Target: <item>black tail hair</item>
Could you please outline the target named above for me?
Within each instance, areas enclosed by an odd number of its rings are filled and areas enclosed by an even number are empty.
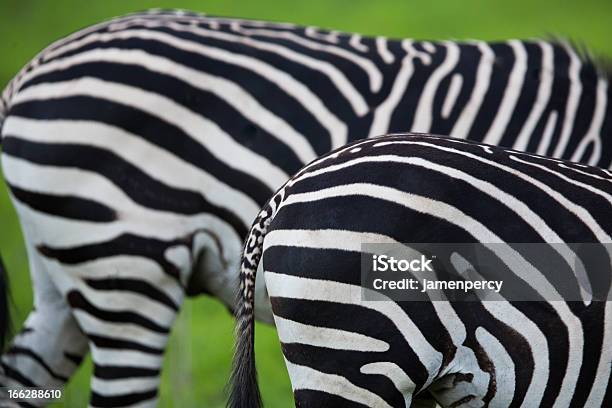
[[[255,337],[254,312],[255,281],[257,269],[262,256],[264,239],[273,218],[284,195],[284,188],[281,188],[258,215],[250,230],[246,240],[241,262],[240,273],[240,288],[236,305],[236,343],[232,371],[229,384],[230,392],[228,404],[228,408],[261,408],[263,405],[258,383],[255,361],[254,341]]]

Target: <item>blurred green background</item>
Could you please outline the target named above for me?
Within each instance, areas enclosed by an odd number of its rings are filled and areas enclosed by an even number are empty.
[[[255,1],[126,1],[114,0],[86,2],[74,0],[0,0],[0,86],[4,86],[25,63],[50,42],[78,29],[114,16],[154,7],[191,9],[217,15],[285,21],[368,34],[423,39],[485,39],[528,38],[551,35],[562,35],[587,45],[597,55],[612,55],[612,0],[555,1],[513,0],[414,1],[370,0],[313,0],[300,2],[275,0]],[[212,299],[202,297],[187,301],[174,329],[170,346],[166,355],[160,403],[160,407],[223,407],[225,399],[223,388],[229,372],[231,354],[233,322],[225,308]],[[0,250],[9,271],[14,307],[15,329],[19,328],[33,305],[26,257],[18,221],[9,200],[4,183],[0,183]],[[268,407],[284,407],[292,405],[291,391],[275,331],[260,324],[257,328],[256,351],[264,401]],[[91,363],[87,361],[66,389],[64,402],[57,406],[80,407],[87,405]]]

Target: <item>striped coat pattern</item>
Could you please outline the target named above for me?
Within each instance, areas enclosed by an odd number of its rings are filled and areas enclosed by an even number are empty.
[[[612,173],[606,170],[490,146],[429,135],[408,134],[356,142],[318,159],[291,179],[262,210],[248,236],[241,269],[241,297],[238,314],[238,342],[230,407],[259,407],[253,357],[253,289],[257,267],[261,260],[278,332],[298,407],[377,407],[434,406],[436,402],[445,407],[603,407],[612,404],[612,388],[609,384],[612,361],[612,303],[608,300],[612,279]],[[421,243],[604,243],[602,270],[586,269],[589,294],[580,301],[515,302],[504,299],[505,291],[489,301],[369,301],[363,298],[360,274],[362,243]],[[534,290],[542,274],[541,264],[527,262],[528,267],[513,269],[522,282],[524,291]],[[566,258],[551,248],[548,260]]]
[[[3,171],[23,226],[35,294],[35,309],[2,361],[0,382],[8,384],[60,386],[70,378],[88,349],[94,360],[91,405],[101,406],[155,405],[162,358],[170,328],[186,294],[209,293],[233,308],[242,243],[253,218],[278,187],[307,162],[345,143],[390,131],[430,131],[608,167],[612,162],[612,149],[608,78],[594,63],[565,44],[544,41],[472,42],[435,42],[371,38],[286,24],[212,17],[185,12],[157,11],[125,16],[81,30],[47,47],[13,79],[2,95],[0,109]],[[270,322],[271,314],[264,290],[257,290],[257,316]]]

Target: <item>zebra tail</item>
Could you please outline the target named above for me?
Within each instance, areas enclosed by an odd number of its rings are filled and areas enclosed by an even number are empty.
[[[4,100],[3,95],[0,95],[0,148],[2,145],[3,134],[2,131],[3,123],[6,117],[8,109],[7,106],[6,102]]]
[[[282,188],[268,203],[258,215],[250,230],[246,240],[240,267],[240,288],[236,305],[236,342],[234,354],[232,371],[229,384],[230,390],[228,408],[261,408],[263,404],[257,378],[254,347],[255,333],[254,317],[255,282],[257,269],[263,253],[263,243],[271,222],[284,195],[284,191]]]
[[[9,335],[10,325],[9,293],[8,277],[1,258],[0,259],[0,351],[4,349],[5,342],[7,341]]]
[[[10,325],[9,293],[8,277],[1,257],[0,258],[0,353],[4,348],[5,343],[7,340],[9,335]],[[3,135],[2,130],[2,126],[8,110],[7,105],[4,99],[4,95],[0,95],[0,148],[2,144]]]

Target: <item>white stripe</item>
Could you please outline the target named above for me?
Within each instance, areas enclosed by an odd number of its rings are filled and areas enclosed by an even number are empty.
[[[606,173],[605,169],[599,168],[597,168],[597,170],[602,172],[603,174],[607,174],[608,177],[604,177],[588,172],[577,169],[572,166],[569,166],[564,163],[561,162],[557,164],[560,167],[585,176],[603,181],[608,182],[612,181],[610,178],[610,174]],[[591,170],[592,171],[596,170],[593,167]]]
[[[573,128],[582,90],[582,84],[579,75],[581,68],[581,61],[569,44],[565,44],[565,48],[570,61],[568,72],[570,82],[569,93],[567,99],[565,114],[560,138],[557,142],[555,149],[552,155],[554,157],[561,157],[564,155],[565,149],[569,141]]]
[[[183,40],[168,34],[147,30],[134,30],[110,34],[92,34],[79,42],[72,43],[64,49],[57,50],[57,54],[67,52],[74,48],[78,48],[89,43],[101,41],[111,41],[116,38],[129,38],[130,33],[134,31],[139,32],[144,36],[185,51],[198,54],[249,70],[276,85],[298,102],[309,112],[327,129],[331,136],[335,146],[340,146],[346,143],[347,137],[346,125],[338,119],[312,91],[304,84],[300,82],[282,70],[251,56],[233,53],[223,49],[208,46],[192,41]],[[169,24],[157,22],[151,22],[146,26],[155,27],[168,27],[175,31],[192,32],[201,36],[223,39],[232,42],[239,42],[240,37],[204,29],[183,26],[176,24]],[[229,39],[224,37],[230,35]]]
[[[210,75],[204,72],[176,63],[169,59],[149,54],[141,50],[126,50],[114,48],[108,49],[97,49],[86,51],[64,59],[58,59],[36,69],[24,77],[24,81],[49,72],[62,70],[79,65],[91,62],[108,62],[118,64],[126,64],[140,66],[147,70],[176,78],[201,90],[210,92],[226,102],[248,120],[264,130],[289,147],[304,164],[310,161],[317,156],[305,137],[298,132],[283,119],[277,116],[263,106],[251,95],[244,89],[235,83],[221,77]]]
[[[449,41],[443,43],[447,50],[446,56],[444,61],[429,77],[424,87],[417,105],[411,130],[413,132],[419,132],[426,133],[431,130],[434,103],[433,103],[435,95],[440,83],[457,65],[459,58],[459,48],[457,44]]]
[[[160,381],[159,377],[126,378],[112,379],[103,379],[92,376],[91,381],[91,389],[100,395],[110,397],[118,395],[131,394],[154,390],[159,386]]]
[[[588,161],[588,164],[593,165],[597,165],[601,157],[602,149],[601,129],[605,117],[607,102],[607,98],[606,94],[608,87],[607,80],[600,78],[598,81],[596,93],[596,105],[592,120],[588,131],[581,141],[571,157],[571,161],[585,161],[583,156],[588,146],[592,144],[593,149]]]
[[[539,85],[536,98],[529,115],[512,147],[517,150],[526,150],[530,139],[537,124],[541,117],[544,110],[548,104],[552,90],[554,75],[554,56],[553,49],[551,45],[542,41],[537,41],[542,51],[541,74],[539,80]]]
[[[40,384],[49,387],[60,387],[64,386],[63,382],[52,377],[47,369],[34,358],[27,354],[17,353],[13,354],[3,353],[1,357],[2,363],[6,364],[10,367],[14,368],[21,372],[29,380],[36,384]],[[3,367],[2,372],[3,387],[8,387],[13,384],[20,384],[20,386],[27,386],[18,382],[18,380],[10,377],[6,374]],[[41,352],[35,343],[31,348],[34,353],[42,358],[45,357]],[[18,408],[22,405],[4,405],[7,401],[3,399],[4,403],[0,406],[8,408]],[[59,350],[53,350],[49,357],[54,357],[58,354]],[[19,342],[16,346],[21,347],[25,346]],[[4,389],[0,396],[6,395]],[[57,370],[58,367],[50,366],[51,368]],[[61,375],[63,374],[56,371],[56,374]],[[59,331],[60,329],[53,329]]]
[[[548,340],[533,321],[509,303],[505,301],[483,301],[482,305],[493,317],[509,327],[521,335],[529,345],[529,350],[534,363],[531,379],[523,401],[527,401],[534,406],[538,406],[541,400],[547,385],[549,373],[549,357]]]
[[[480,109],[486,93],[489,87],[495,56],[489,45],[483,42],[478,42],[477,45],[481,53],[481,57],[479,61],[474,87],[469,100],[465,105],[450,134],[454,137],[461,139],[466,139],[469,131]]]
[[[352,34],[349,41],[349,45],[350,45],[357,50],[361,52],[367,52],[369,51],[369,47],[362,43],[362,36],[358,34]]]
[[[563,180],[566,182],[584,189],[594,194],[598,195],[612,205],[612,196],[606,192],[596,188],[591,185],[583,183],[568,177],[559,172],[554,171],[550,169],[545,166],[523,160],[518,157],[514,155],[510,155],[509,158],[514,161],[515,161],[534,167],[538,168]],[[586,175],[597,177],[588,173],[575,169],[571,170],[577,171]],[[558,164],[561,167],[572,169],[562,164]],[[609,180],[601,178],[606,181],[610,181]]]
[[[464,229],[480,242],[490,244],[504,242],[479,222],[454,207],[442,202],[400,191],[392,188],[363,183],[356,183],[323,189],[317,192],[296,194],[290,195],[280,206],[284,206],[300,202],[310,202],[331,197],[361,195],[397,203],[415,211],[432,215]],[[568,365],[559,396],[562,402],[566,395],[572,393],[577,381],[582,360],[583,333],[581,321],[575,316],[564,302],[553,301],[549,303],[559,315],[562,322],[568,329],[568,337],[569,346]],[[531,286],[539,293],[545,292],[544,298],[563,300],[555,288],[528,262],[518,253],[510,248],[502,251],[494,245],[487,245],[518,277]],[[610,242],[609,239],[602,242]]]
[[[496,407],[503,407],[510,406],[515,392],[516,383],[514,362],[504,347],[503,344],[483,327],[478,327],[475,332],[476,339],[487,355],[488,359],[493,363],[494,369],[496,391],[493,397],[489,402],[489,406]]]
[[[362,247],[362,243],[379,243],[402,244],[388,236],[374,233],[360,233],[351,231],[335,230],[301,230],[297,229],[283,230],[276,229],[269,232],[265,237],[264,244],[265,248],[279,245],[306,248],[318,248],[333,249],[356,252],[360,252]]]
[[[305,34],[309,37],[314,38],[318,40],[323,41],[334,43],[338,43],[338,39],[337,36],[338,32],[332,31],[327,34],[322,33],[318,33],[319,27],[310,26],[305,28]]]
[[[93,78],[84,77],[80,79],[63,82],[51,83],[32,86],[20,92],[14,99],[14,103],[21,103],[34,100],[41,100],[74,96],[91,96],[130,106],[157,117],[182,130],[203,146],[214,156],[229,166],[246,174],[252,174],[252,169],[257,168],[261,181],[267,185],[271,190],[275,190],[290,177],[268,160],[260,156],[239,143],[220,128],[213,122],[191,111],[171,100],[158,94],[117,83],[103,81]],[[233,159],[228,161],[228,156]]]
[[[110,257],[100,258],[84,262],[77,265],[62,265],[68,275],[92,279],[113,277],[119,280],[124,279],[134,279],[151,284],[168,296],[178,307],[181,304],[184,296],[182,287],[162,269],[158,263],[150,259],[138,256],[124,255],[120,255]]]
[[[471,153],[423,142],[393,141],[395,142],[379,142],[375,146],[382,146],[390,144],[411,144],[427,146],[436,149],[458,154],[487,164],[505,171],[531,184],[544,192],[569,211],[576,215],[593,233],[597,238],[598,241],[606,243],[612,241],[610,237],[607,233],[590,214],[584,207],[578,205],[566,198],[561,194],[538,180],[524,173],[512,168],[478,156]],[[485,242],[494,242],[492,241],[482,241]]]
[[[498,145],[512,117],[517,102],[520,96],[524,81],[527,69],[527,54],[523,44],[520,41],[512,40],[507,43],[513,50],[515,57],[515,62],[505,88],[504,95],[496,116],[491,126],[483,140],[483,143],[495,145]]]
[[[150,143],[144,138],[121,129],[101,122],[65,120],[38,120],[12,116],[5,123],[5,134],[18,137],[23,140],[46,143],[70,143],[94,146],[111,152],[128,162],[133,164],[149,176],[173,188],[199,192],[212,204],[223,207],[231,203],[233,211],[245,225],[249,225],[259,210],[259,205],[248,195],[225,184],[201,169],[166,150]]]
[[[463,78],[461,74],[456,73],[452,76],[448,91],[445,98],[442,108],[441,115],[444,119],[448,119],[452,110],[455,105],[463,83]]]
[[[364,183],[354,183],[322,189],[312,192],[300,193],[289,195],[280,205],[278,209],[298,203],[308,203],[333,197],[364,196],[395,203],[417,212],[427,214],[457,226],[463,229],[479,241],[483,243],[505,263],[518,277],[531,286],[546,299],[563,300],[558,292],[540,272],[517,252],[510,247],[499,247],[492,244],[504,242],[497,235],[477,220],[466,214],[457,208],[444,202],[436,200],[384,186]],[[322,237],[332,241],[348,239],[357,241],[351,244],[345,242],[333,244],[337,247],[341,245],[346,246],[352,245],[355,247],[364,242],[379,242],[377,241],[358,241],[368,237],[359,235],[351,236],[345,232],[346,236],[338,235],[334,237],[335,230],[322,230],[326,232]],[[312,245],[321,245],[318,240],[321,235],[319,231],[306,231],[307,235],[302,237],[305,242],[312,242]],[[293,233],[294,237],[284,237],[285,241],[273,241],[277,242],[293,242],[298,235],[296,230],[286,230],[285,234]],[[275,230],[269,233],[264,244],[265,246],[271,234],[279,231]],[[306,244],[293,244],[300,247]]]
[[[60,195],[68,195],[93,200],[109,207],[119,209],[119,220],[109,223],[100,223],[68,219],[38,212],[14,200],[22,222],[35,227],[35,234],[31,237],[39,243],[49,244],[56,248],[67,247],[107,241],[125,233],[130,233],[144,237],[152,237],[164,240],[170,240],[186,236],[203,227],[217,231],[224,248],[240,247],[241,240],[229,225],[217,217],[207,214],[202,214],[191,216],[182,216],[172,213],[153,210],[137,205],[113,184],[98,174],[79,170],[35,165],[20,159],[5,155],[2,162],[6,179],[9,183],[23,189],[35,192]],[[75,190],[74,185],[82,187]],[[85,236],[82,231],[88,231]]]
[[[93,335],[112,338],[118,340],[123,340],[133,342],[158,349],[164,349],[167,341],[168,335],[155,332],[149,329],[136,324],[117,322],[108,322],[100,319],[80,309],[75,309],[74,314],[77,319],[82,330],[89,336]]]
[[[353,63],[363,70],[368,75],[371,92],[378,92],[382,85],[382,74],[375,64],[367,58],[362,57],[347,50],[334,45],[323,44],[308,40],[301,37],[292,32],[271,30],[253,29],[240,29],[239,32],[250,36],[262,36],[274,38],[280,38],[288,40],[305,47],[313,50],[326,52],[345,59]]]
[[[436,49],[434,45],[429,41],[423,41],[420,43],[424,50],[430,53],[435,53],[436,51]]]
[[[271,297],[282,297],[318,301],[325,301],[343,304],[357,305],[377,312],[385,316],[392,322],[428,372],[428,379],[424,387],[428,386],[434,378],[442,362],[442,356],[427,340],[419,328],[410,318],[401,307],[394,302],[382,301],[362,301],[362,287],[338,282],[302,278],[273,272],[265,270],[267,288]]]
[[[593,350],[593,353],[600,354],[599,362],[594,380],[587,400],[584,407],[601,407],[607,389],[612,367],[612,302],[606,300],[604,308],[603,340],[601,350]]]
[[[537,149],[537,154],[542,155],[546,155],[550,145],[558,119],[558,115],[557,111],[552,111],[549,116],[541,139]]]
[[[92,344],[92,355],[94,355],[97,361],[101,361],[112,362],[112,365],[119,366],[133,366],[134,362],[137,361],[139,367],[146,368],[156,369],[162,366],[163,362],[163,355],[152,354],[134,350],[99,348],[96,345]]]
[[[310,325],[283,318],[275,315],[274,319],[280,341],[284,344],[295,343],[340,350],[345,350],[365,352],[384,352],[388,351],[390,347],[387,342],[368,336],[344,330]]]
[[[323,175],[360,164],[381,162],[386,163],[400,163],[422,167],[456,179],[461,180],[474,187],[505,206],[532,227],[542,238],[544,242],[553,243],[562,243],[563,239],[535,212],[526,204],[522,201],[500,189],[491,183],[473,176],[455,168],[438,164],[418,157],[405,157],[390,155],[379,155],[350,160],[341,164],[329,166],[318,170],[302,174],[294,180],[298,181],[317,176]],[[586,304],[590,303],[592,290],[588,276],[584,272],[584,268],[574,268],[577,257],[568,247],[553,246],[577,275],[576,278],[580,285],[581,295]],[[541,166],[534,165],[559,176],[569,182],[588,189],[594,193],[602,195],[612,203],[612,198],[608,195],[581,183],[574,182],[566,177],[553,172]],[[511,156],[515,160],[527,164],[531,164]],[[456,344],[462,344],[462,340]]]
[[[197,27],[183,25],[174,23],[155,21],[149,21],[143,20],[142,23],[146,28],[167,27],[175,31],[189,32],[199,36],[213,38],[225,41],[243,44],[253,48],[274,53],[286,59],[300,64],[311,69],[318,71],[326,75],[338,90],[347,100],[356,114],[361,116],[367,113],[368,109],[367,104],[359,92],[353,86],[343,73],[334,66],[326,62],[315,59],[299,53],[287,47],[279,45],[256,40],[248,37]],[[198,43],[194,43],[190,41],[182,41],[180,42],[196,44],[202,47],[209,48]],[[179,41],[176,37],[174,41]]]
[[[404,396],[405,406],[410,408],[412,400],[412,395],[416,389],[415,384],[400,366],[392,362],[377,362],[368,364],[361,367],[360,371],[365,374],[380,375],[387,377],[394,385],[397,390]]]
[[[361,183],[356,183],[323,189],[317,192],[296,194],[290,195],[280,206],[285,206],[300,202],[310,202],[331,197],[361,195],[397,203],[413,210],[431,215],[445,220],[464,229],[480,242],[491,244],[501,242],[501,239],[476,220],[448,204],[383,186]],[[572,393],[577,381],[582,358],[583,334],[581,321],[571,312],[565,302],[548,302],[558,314],[561,320],[568,330],[569,353],[567,370],[560,390],[561,402],[567,394]],[[523,258],[520,254],[513,250],[501,251],[493,245],[487,245],[505,264],[509,266],[518,277],[530,285],[539,292],[545,292],[547,299],[562,299],[553,286],[543,277],[539,271]]]
[[[382,59],[386,64],[392,64],[395,60],[395,56],[388,50],[387,45],[387,39],[384,37],[378,36],[380,37],[376,37],[375,44],[376,42],[376,49],[378,53]]]
[[[356,386],[345,378],[339,375],[329,374],[316,370],[309,367],[295,364],[285,359],[286,366],[290,376],[293,390],[308,390],[321,391],[329,394],[336,395],[348,400],[360,403],[366,406],[376,408],[392,408],[385,400],[381,398],[376,394],[366,389]]]
[[[173,321],[176,315],[176,311],[168,306],[137,292],[133,292],[124,290],[97,290],[89,287],[84,281],[85,275],[79,278],[73,279],[71,290],[76,290],[80,293],[97,309],[114,312],[129,311],[141,315],[151,321],[162,327],[169,327],[169,322]],[[106,278],[115,279],[114,270],[106,270],[107,274]],[[115,282],[118,287],[122,285],[121,280],[117,279]],[[180,306],[181,302],[176,305]]]
[[[407,55],[402,60],[402,64],[393,84],[391,91],[387,97],[376,109],[368,137],[372,137],[381,135],[387,133],[389,128],[389,124],[393,113],[405,92],[406,92],[410,79],[414,71],[413,56]]]

